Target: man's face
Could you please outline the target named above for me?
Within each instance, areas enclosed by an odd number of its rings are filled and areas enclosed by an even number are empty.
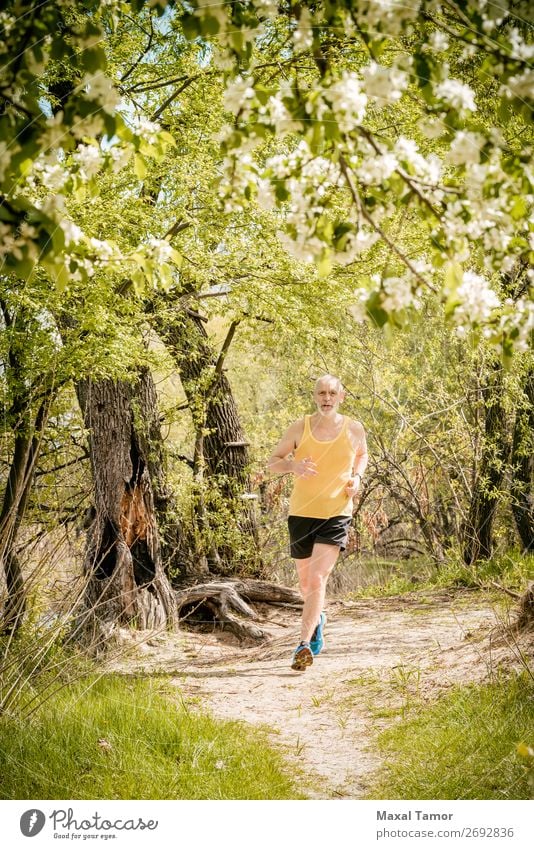
[[[336,413],[341,402],[343,401],[345,395],[337,380],[327,380],[325,381],[320,381],[317,385],[314,392],[314,398],[319,414],[323,416],[334,416]]]

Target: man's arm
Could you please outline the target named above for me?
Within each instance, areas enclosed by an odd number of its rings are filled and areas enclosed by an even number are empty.
[[[346,488],[348,496],[353,496],[359,490],[368,461],[367,447],[365,430],[360,422],[351,421],[349,427],[351,441],[356,450],[351,479],[348,483]]]
[[[362,424],[355,421],[351,423],[350,431],[356,445],[356,454],[353,466],[353,475],[355,476],[359,475],[361,481],[362,478],[368,463],[368,455],[365,431]]]
[[[298,420],[291,425],[285,433],[273,451],[268,461],[267,466],[269,472],[281,474],[292,473],[299,477],[310,477],[316,474],[316,467],[309,457],[299,461],[290,458],[290,456],[298,445],[302,437],[304,425],[302,420]]]

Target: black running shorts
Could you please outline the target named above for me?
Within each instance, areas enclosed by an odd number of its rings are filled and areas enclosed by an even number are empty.
[[[311,557],[314,542],[338,546],[342,552],[346,546],[351,516],[337,516],[327,519],[296,516],[288,516],[288,522],[291,556],[295,559],[303,559]]]

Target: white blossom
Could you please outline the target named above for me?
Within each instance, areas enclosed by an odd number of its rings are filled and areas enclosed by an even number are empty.
[[[250,106],[250,101],[255,97],[255,92],[250,78],[244,78],[239,75],[234,79],[229,82],[223,96],[224,109],[235,114],[241,111],[248,113]]]
[[[438,53],[447,51],[449,46],[449,39],[446,33],[439,30],[435,30],[431,35],[429,41],[429,45],[432,51]]]
[[[512,49],[511,54],[514,59],[524,60],[528,61],[534,59],[534,44],[528,44],[525,42],[517,28],[512,28],[509,33],[509,39]]]
[[[475,101],[475,93],[469,86],[456,79],[450,78],[438,84],[435,88],[435,95],[440,99],[444,101],[459,112],[470,111],[474,112],[477,108]]]
[[[92,236],[89,240],[89,244],[101,261],[108,262],[114,258],[116,254],[116,250],[113,245],[106,241],[100,240]]]
[[[366,157],[359,168],[355,171],[358,177],[365,185],[379,184],[388,179],[395,171],[399,165],[398,161],[393,153],[389,152],[381,155]]]
[[[83,239],[84,234],[80,227],[67,218],[63,218],[60,222],[59,225],[65,235],[65,241],[67,245],[72,243],[76,244],[80,243]]]
[[[45,123],[46,127],[45,133],[41,136],[39,141],[44,149],[46,150],[55,148],[61,145],[68,133],[67,132],[64,127],[63,122],[64,115],[62,110],[59,110],[55,115],[47,118]]]
[[[86,74],[81,83],[82,87],[87,87],[88,95],[89,99],[97,101],[103,110],[108,113],[112,114],[120,102],[120,97],[117,91],[114,87],[111,79],[101,72],[94,74]]]
[[[352,262],[361,254],[372,247],[379,238],[379,234],[368,229],[361,228],[354,234],[349,234],[345,247],[342,251],[337,251],[334,256],[335,261],[343,265],[347,265]]]
[[[306,234],[299,234],[295,240],[289,234],[278,230],[277,236],[282,245],[290,255],[301,262],[311,263],[319,256],[325,247],[325,243],[315,236],[307,238]]]
[[[368,290],[362,287],[358,287],[353,293],[355,301],[349,305],[348,310],[357,323],[361,323],[365,322],[368,316],[367,305],[369,294]]]
[[[12,157],[20,150],[20,146],[16,143],[8,145],[5,141],[1,140],[0,143],[0,181],[4,180],[6,175],[9,171]]]
[[[453,165],[479,164],[480,159],[480,152],[487,141],[481,133],[459,131],[456,133],[446,158],[449,163]]]
[[[399,35],[405,26],[405,22],[417,19],[420,4],[419,0],[361,0],[357,5],[359,24],[365,26],[367,30],[377,29],[390,35]]]
[[[96,145],[80,145],[74,154],[72,159],[79,165],[79,175],[83,181],[89,180],[93,177],[100,171],[102,164],[102,158],[100,150]]]
[[[26,241],[16,237],[12,229],[7,225],[0,223],[0,256],[11,255],[15,257],[15,259],[20,260],[23,258],[22,247],[26,247]]]
[[[54,165],[45,165],[41,170],[39,175],[44,186],[49,189],[54,190],[60,190],[64,187],[69,175],[69,174],[59,163]]]
[[[113,164],[112,169],[115,174],[124,168],[130,160],[132,153],[131,149],[116,145],[110,149],[109,153]]]
[[[440,180],[442,164],[440,158],[435,154],[430,154],[427,159],[419,152],[417,144],[413,139],[409,139],[404,136],[400,136],[397,140],[394,146],[394,152],[399,160],[411,166],[417,175],[424,177],[435,184]]]
[[[381,303],[385,310],[389,312],[397,312],[414,304],[414,296],[410,282],[407,278],[391,277],[387,277],[382,282],[383,293]]]
[[[460,325],[483,324],[490,318],[492,310],[501,305],[497,295],[491,288],[486,278],[471,271],[465,271],[462,277],[462,281],[457,290],[456,294],[460,301],[453,314],[455,322]]]
[[[280,95],[276,96],[270,96],[267,107],[271,122],[275,125],[275,131],[278,136],[285,133],[303,130],[302,122],[295,120],[281,99]]]
[[[71,129],[73,134],[76,138],[93,137],[93,138],[99,135],[104,130],[104,119],[99,113],[95,113],[84,118],[77,116],[74,117]]]
[[[403,71],[396,67],[384,67],[373,61],[362,69],[362,75],[364,83],[364,89],[367,96],[379,99],[386,103],[393,103],[397,101],[401,98],[403,91],[408,87],[408,75]]]
[[[341,131],[350,132],[364,119],[367,102],[367,96],[361,89],[361,81],[355,73],[345,71],[340,79],[325,91],[325,97],[330,101]]]
[[[527,98],[534,99],[534,70],[528,70],[521,74],[510,77],[507,81],[501,88],[501,93],[503,93],[509,98],[515,97],[520,98]]]
[[[437,118],[430,118],[419,123],[419,129],[425,137],[429,139],[434,139],[438,138],[444,134],[446,128],[445,127],[443,119]]]
[[[169,262],[172,258],[173,249],[169,242],[164,239],[159,239],[152,237],[148,239],[147,245],[155,262],[159,264]]]
[[[271,182],[267,179],[257,179],[256,183],[257,187],[257,197],[258,205],[263,209],[267,211],[274,209],[276,205],[276,201]]]
[[[135,134],[145,139],[148,143],[153,144],[157,141],[157,134],[161,131],[161,127],[158,123],[150,121],[143,117],[136,117],[133,127]]]
[[[293,43],[295,52],[298,53],[305,51],[311,47],[313,43],[312,18],[309,9],[304,6],[301,6],[297,26],[293,33]]]
[[[266,18],[271,19],[275,18],[278,14],[278,3],[274,0],[253,0],[253,4],[255,8],[258,15]]]

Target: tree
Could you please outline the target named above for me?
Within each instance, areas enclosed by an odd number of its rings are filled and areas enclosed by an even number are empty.
[[[140,628],[166,627],[176,624],[176,602],[161,561],[161,549],[154,505],[154,493],[150,471],[150,445],[147,432],[154,415],[155,394],[149,369],[142,369],[133,382],[85,379],[78,384],[78,395],[89,435],[91,464],[93,470],[95,502],[93,519],[89,532],[84,569],[87,579],[85,594],[87,612],[83,613],[81,626],[86,631],[88,624],[98,633],[99,622],[133,623]]]

